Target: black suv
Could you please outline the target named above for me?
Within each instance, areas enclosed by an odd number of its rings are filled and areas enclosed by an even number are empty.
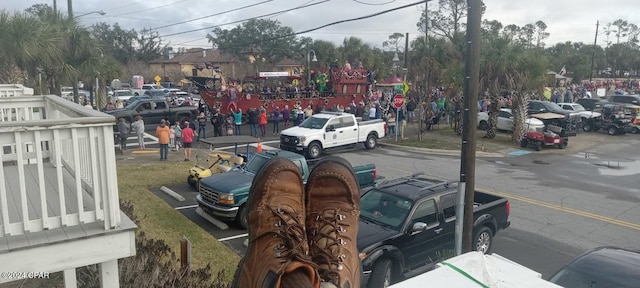
[[[598,110],[602,108],[602,106],[610,102],[605,99],[599,98],[580,98],[575,102],[583,106],[586,110],[591,111]]]
[[[575,124],[577,124],[581,121],[581,117],[579,113],[573,112],[569,110],[565,110],[557,104],[553,102],[548,101],[532,100],[528,100],[528,114],[530,115],[542,113],[553,113],[558,114],[565,115],[566,119],[571,121]]]
[[[407,272],[440,262],[444,255],[449,255],[454,246],[456,214],[457,182],[448,182],[425,178],[417,174],[410,177],[389,180],[367,190],[362,194],[360,204],[360,217],[357,244],[363,267],[363,278],[362,287],[375,288],[388,286],[392,283],[402,279]],[[509,226],[508,216],[510,208],[509,202],[505,198],[478,191],[474,192],[473,235],[474,250],[489,253],[495,233]]]
[[[609,97],[609,101],[611,102],[620,103],[632,104],[636,105],[640,105],[640,95],[613,95]]]

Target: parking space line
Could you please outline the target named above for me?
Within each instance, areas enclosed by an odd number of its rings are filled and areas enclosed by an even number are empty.
[[[222,242],[235,239],[246,237],[248,236],[248,233],[243,233],[245,234],[241,234],[233,236],[222,238],[217,240],[220,242]]]
[[[640,231],[640,224],[637,224],[616,219],[584,211],[561,206],[537,200],[525,197],[502,192],[492,190],[482,189],[475,189],[478,191],[495,195],[524,202],[531,204],[540,206],[555,210],[588,218],[632,229]]]
[[[196,208],[198,207],[197,203],[196,205],[191,205],[185,206],[175,207],[176,210],[180,210],[187,209]]]

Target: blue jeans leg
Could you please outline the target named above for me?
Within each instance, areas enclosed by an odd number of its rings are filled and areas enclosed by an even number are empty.
[[[235,126],[235,135],[241,135],[241,125],[237,124]]]
[[[198,129],[197,135],[198,133],[197,140],[198,140],[202,137],[203,139],[206,138],[206,127],[204,126],[200,126]]]
[[[165,160],[167,159],[168,151],[168,144],[160,144],[160,160]]]
[[[257,130],[257,124],[250,124],[250,135],[256,137],[258,133]]]

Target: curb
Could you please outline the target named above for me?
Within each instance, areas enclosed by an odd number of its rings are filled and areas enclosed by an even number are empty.
[[[454,156],[461,157],[461,151],[455,150],[432,149],[428,148],[422,148],[406,146],[395,144],[383,143],[379,143],[380,146],[393,148],[398,149],[426,154],[432,155],[449,156]],[[494,152],[476,151],[476,157],[485,158],[493,158],[506,157],[503,153]]]

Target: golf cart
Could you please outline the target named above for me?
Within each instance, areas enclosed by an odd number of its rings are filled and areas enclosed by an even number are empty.
[[[540,120],[546,125],[539,131],[531,131],[524,134],[520,144],[522,148],[532,146],[536,151],[540,151],[545,146],[555,146],[562,150],[568,146],[568,137],[577,135],[575,131],[570,131],[556,124],[565,119],[566,115],[551,113],[538,113],[530,116]]]
[[[196,165],[189,169],[189,174],[186,182],[193,188],[197,188],[198,182],[203,178],[205,178],[215,174],[227,172],[235,168],[242,167],[248,160],[250,154],[249,149],[250,144],[256,143],[257,139],[255,137],[247,136],[226,136],[222,137],[216,137],[204,139],[201,139],[200,142],[210,145],[210,150],[225,148],[222,146],[233,145],[234,149],[233,154],[226,152],[215,152],[208,155],[206,162],[210,162],[210,157],[215,157],[215,160],[209,166],[198,164],[200,157],[196,156]],[[238,149],[239,145],[246,145],[246,152],[244,155],[239,153]]]
[[[634,121],[636,116],[626,115],[625,110],[625,104],[613,103],[609,103],[602,106],[601,116],[588,119],[583,125],[582,129],[586,132],[604,130],[610,135],[622,135],[626,133],[632,133],[636,128],[632,122]]]

